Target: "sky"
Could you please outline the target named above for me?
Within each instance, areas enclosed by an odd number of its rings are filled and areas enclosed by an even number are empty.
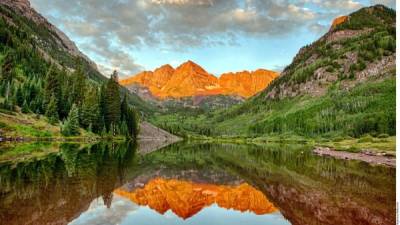
[[[279,71],[289,64],[301,47],[311,43],[328,31],[333,19],[341,15],[346,15],[362,7],[378,4],[382,4],[395,9],[395,0],[205,0],[42,0],[30,0],[33,7],[74,41],[80,50],[96,62],[100,71],[107,76],[115,69],[119,71],[121,77],[130,76],[144,70],[152,70],[165,64],[169,64],[175,67],[188,60],[196,62],[209,72],[217,76],[225,72],[232,72],[262,68]]]

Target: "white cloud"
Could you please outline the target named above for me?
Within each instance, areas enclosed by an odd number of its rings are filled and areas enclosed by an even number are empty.
[[[87,211],[83,213],[78,217],[72,221],[71,221],[70,225],[90,225],[113,224],[120,224],[127,217],[138,209],[138,206],[127,199],[114,194],[110,208],[107,208],[104,204],[102,198],[95,199],[90,205]]]
[[[204,46],[235,45],[239,37],[254,38],[263,38],[292,35],[304,27],[314,31],[322,27],[315,25],[322,19],[331,19],[340,12],[346,13],[362,6],[357,0],[301,0],[297,1],[287,0],[68,0],[31,0],[33,6],[69,35],[73,37],[78,37],[78,45],[90,55],[95,55],[99,58],[97,62],[102,70],[107,73],[114,68],[120,69],[122,74],[131,74],[143,68],[136,63],[131,50],[145,48],[149,46],[170,51],[183,51],[189,48],[195,48]],[[317,7],[327,9],[326,13],[315,11],[314,7],[306,7],[305,4],[313,4]],[[388,3],[392,0],[383,0]],[[335,13],[329,12],[336,9]]]
[[[163,4],[180,5],[213,5],[213,0],[151,0],[152,3],[159,4]]]

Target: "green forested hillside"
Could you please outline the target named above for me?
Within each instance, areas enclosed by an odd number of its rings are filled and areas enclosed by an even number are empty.
[[[164,116],[152,119],[156,124],[178,134],[198,134],[210,136],[232,135],[237,136],[265,136],[287,134],[311,137],[320,136],[344,136],[359,137],[366,134],[375,135],[395,135],[395,72],[395,50],[396,44],[395,11],[380,5],[364,8],[350,15],[345,22],[333,28],[319,40],[301,49],[292,62],[272,84],[264,91],[242,104],[226,110],[220,110],[206,114],[193,116],[184,114]]]
[[[38,122],[41,115],[47,118],[48,123],[61,128],[61,133],[67,136],[76,136],[80,134],[82,128],[88,131],[99,134],[121,134],[133,137],[137,134],[139,116],[136,110],[149,112],[150,108],[136,96],[130,94],[117,83],[118,77],[115,72],[109,80],[101,75],[88,60],[82,57],[72,55],[60,46],[60,40],[55,40],[56,34],[46,26],[37,24],[28,18],[22,16],[11,8],[0,4],[0,106],[1,114],[0,133],[14,133],[18,134],[18,126],[23,124],[13,124],[13,120],[6,120],[22,114],[29,114],[36,115]],[[34,128],[33,116],[27,124]],[[36,136],[34,131],[32,136]]]

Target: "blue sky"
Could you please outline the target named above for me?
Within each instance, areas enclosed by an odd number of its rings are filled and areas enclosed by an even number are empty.
[[[175,67],[188,60],[196,62],[209,72],[217,76],[224,72],[261,69],[282,70],[292,59],[301,47],[314,41],[329,30],[332,19],[338,16],[348,14],[362,7],[377,4],[383,4],[395,9],[395,0],[235,0],[68,0],[30,0],[33,7],[72,39],[83,52],[96,62],[101,72],[107,76],[116,68],[122,77],[132,75],[143,70],[151,70],[168,63]]]

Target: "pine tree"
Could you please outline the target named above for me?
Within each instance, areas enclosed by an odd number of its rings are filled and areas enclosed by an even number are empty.
[[[44,104],[43,100],[44,100],[43,94],[42,90],[38,92],[38,93],[33,101],[31,101],[30,105],[30,109],[34,112],[38,114],[43,114],[45,113]]]
[[[72,83],[70,77],[68,76],[66,71],[62,71],[60,75],[61,91],[61,95],[59,98],[63,104],[60,104],[59,107],[59,114],[61,119],[65,119],[67,117],[70,110],[73,102],[72,100],[71,83]]]
[[[111,77],[108,81],[105,90],[105,113],[104,118],[107,131],[111,131],[113,135],[116,135],[116,127],[120,119],[121,110],[120,105],[120,100],[119,85],[117,82],[118,78],[118,74],[115,70],[113,74]]]
[[[24,103],[23,101],[21,112],[24,113],[29,113],[30,111],[30,109],[28,105],[26,100],[24,100]]]
[[[3,103],[2,107],[5,109],[13,111],[14,109],[14,105],[12,101],[11,102],[10,98],[6,98]]]
[[[58,112],[57,109],[57,101],[54,95],[52,95],[50,99],[50,101],[47,105],[46,111],[45,115],[47,116],[50,123],[54,124],[58,122],[59,118]]]
[[[24,97],[22,91],[22,87],[18,87],[15,95],[16,103],[18,106],[22,106],[24,102]]]
[[[80,134],[79,119],[79,112],[78,107],[74,104],[73,104],[66,120],[62,126],[62,134],[66,136],[76,136]]]
[[[127,112],[127,116],[126,123],[128,131],[128,136],[133,139],[138,135],[139,129],[139,118],[136,112],[137,111],[132,108],[128,108]]]
[[[100,98],[99,102],[100,110],[100,120],[102,127],[106,128],[104,127],[106,126],[105,123],[106,105],[106,92],[105,94],[106,87],[106,83],[104,83],[100,88]]]
[[[88,128],[91,124],[92,128],[92,131],[96,133],[100,132],[102,127],[100,121],[99,122],[100,116],[100,107],[97,92],[95,88],[93,88],[88,91],[87,91],[81,107],[80,114],[80,122],[84,128]]]
[[[15,73],[14,68],[15,68],[13,56],[11,53],[8,53],[3,60],[3,62],[1,67],[0,76],[1,74],[0,79],[1,83],[10,83],[15,75]]]
[[[123,100],[121,103],[121,117],[120,121],[126,121],[127,116],[128,112],[127,94],[125,93]]]
[[[57,113],[59,109],[61,104],[62,99],[60,98],[61,96],[61,86],[59,78],[59,76],[56,70],[51,66],[47,74],[44,87],[44,104],[49,104],[50,100],[53,95],[56,99],[56,103],[57,103],[56,107]]]
[[[72,92],[71,97],[72,95],[72,102],[80,106],[84,97],[84,95],[86,87],[86,77],[82,69],[82,68],[81,64],[77,69],[72,75]],[[79,66],[80,63],[81,62],[77,62]]]

